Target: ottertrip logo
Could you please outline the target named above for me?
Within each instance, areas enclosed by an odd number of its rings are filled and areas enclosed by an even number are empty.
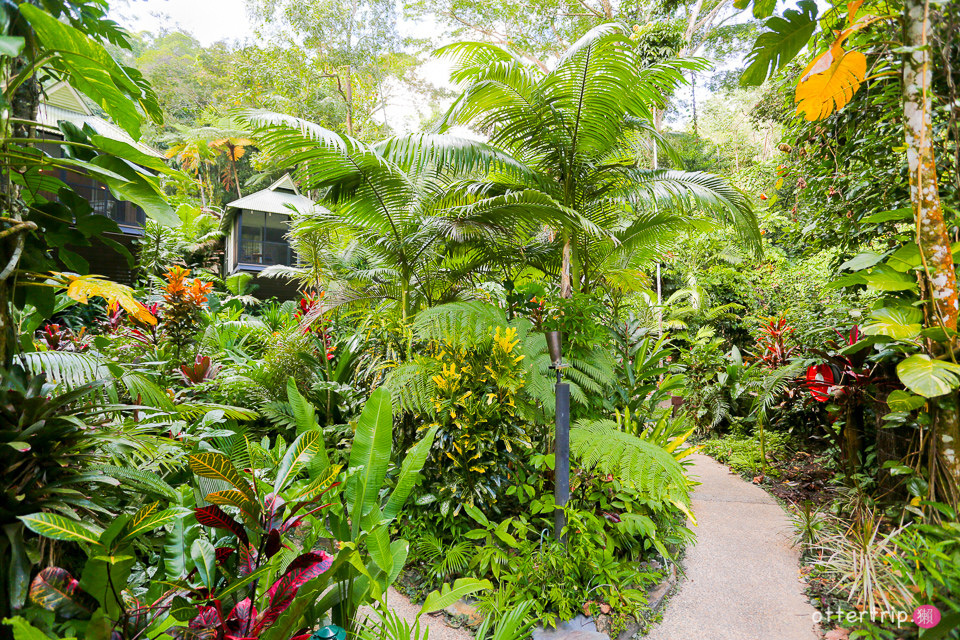
[[[898,610],[844,611],[827,609],[825,615],[818,611],[813,614],[813,619],[816,624],[826,620],[841,623],[853,624],[867,620],[881,624],[886,623],[890,624],[895,623],[898,629],[910,620],[920,628],[929,629],[936,627],[941,622],[941,612],[933,605],[922,605],[914,610],[912,616],[908,611]]]

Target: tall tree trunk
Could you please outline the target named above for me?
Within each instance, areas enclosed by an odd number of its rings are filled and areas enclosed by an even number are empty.
[[[352,85],[352,67],[348,65],[346,71],[345,93],[345,97],[347,105],[347,121],[346,123],[348,135],[354,136],[354,111]]]
[[[562,261],[561,278],[560,295],[564,298],[572,298],[572,251],[571,238],[569,232],[564,232],[564,244],[562,252]]]
[[[951,330],[957,330],[958,306],[957,283],[950,239],[944,217],[939,194],[931,117],[931,88],[932,64],[930,46],[929,0],[905,0],[905,46],[903,82],[904,119],[911,199],[915,216],[917,241],[930,295],[928,316],[933,327],[945,327]],[[934,435],[939,460],[955,488],[960,482],[960,460],[956,448],[960,439],[960,421],[955,400],[951,402],[935,403],[932,411]],[[953,354],[953,340],[946,344],[935,346],[940,352]],[[936,471],[931,469],[931,480]]]

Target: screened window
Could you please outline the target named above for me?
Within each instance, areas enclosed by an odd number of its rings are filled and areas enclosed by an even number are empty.
[[[244,211],[240,214],[239,227],[239,263],[268,266],[273,265],[293,265],[292,251],[285,237],[288,230],[289,217],[282,215],[251,211]]]

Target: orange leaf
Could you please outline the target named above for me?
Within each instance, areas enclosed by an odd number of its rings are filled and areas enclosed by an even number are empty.
[[[101,278],[95,275],[80,276],[69,274],[54,274],[58,281],[66,287],[66,292],[69,297],[83,304],[88,302],[89,297],[101,297],[111,304],[118,304],[132,316],[144,324],[157,325],[157,320],[147,309],[144,305],[135,299],[134,292],[130,287]]]
[[[863,0],[854,0],[849,3],[847,8],[848,12],[848,22],[852,24],[857,12],[862,4],[863,4]]]
[[[844,51],[839,40],[831,48],[813,61],[804,72],[796,90],[797,113],[804,113],[806,119],[812,121],[825,118],[848,103],[859,88],[866,75],[866,57],[858,51]]]

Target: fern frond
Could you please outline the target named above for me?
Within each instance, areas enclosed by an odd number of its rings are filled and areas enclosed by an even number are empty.
[[[21,354],[26,369],[35,374],[45,373],[49,381],[58,383],[70,388],[76,387],[98,380],[114,378],[104,364],[98,354],[55,351],[42,351]]]
[[[653,499],[662,502],[689,505],[689,483],[679,462],[662,447],[619,430],[615,422],[608,420],[590,421],[581,419],[570,432],[571,452],[585,469],[596,469],[601,472],[618,476],[622,482]]]

